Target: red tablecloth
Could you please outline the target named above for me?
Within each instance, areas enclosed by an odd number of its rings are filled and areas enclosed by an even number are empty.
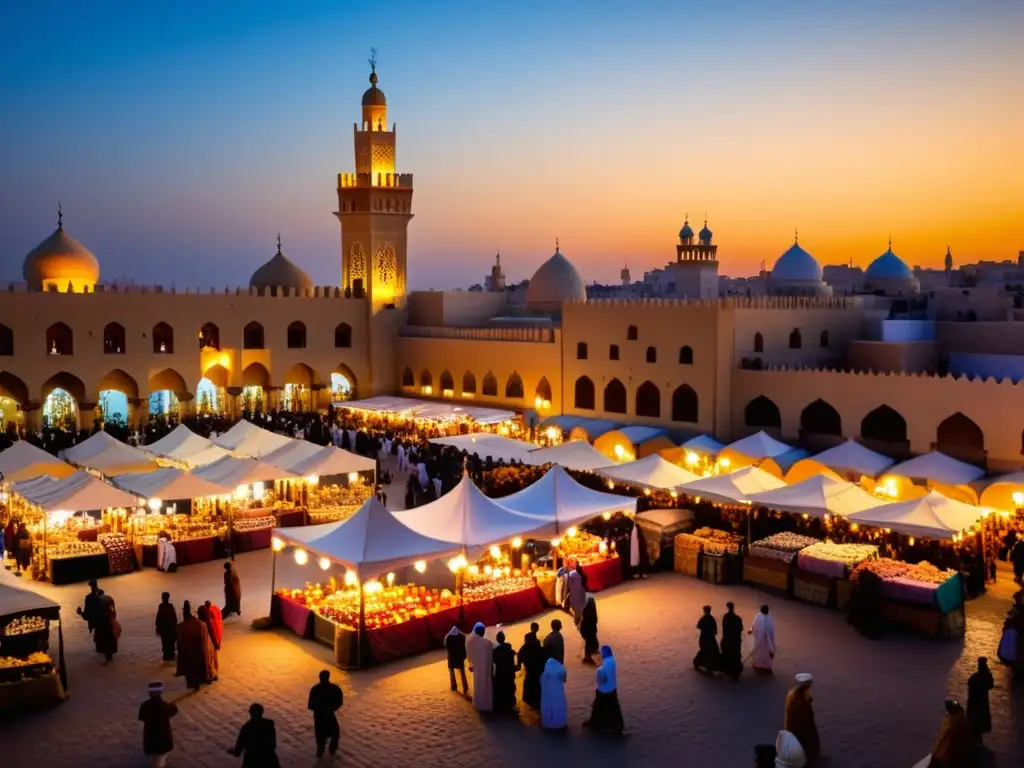
[[[286,627],[302,638],[310,637],[312,633],[311,611],[305,606],[293,600],[274,595],[273,600],[272,612],[280,621]]]
[[[469,633],[476,623],[480,622],[489,627],[497,625],[501,621],[496,600],[492,599],[465,603],[463,618],[459,628],[464,632]]]
[[[278,527],[284,528],[291,527],[299,527],[307,525],[307,517],[305,509],[296,509],[292,510],[278,510],[276,514]]]
[[[215,559],[215,547],[216,537],[203,538],[172,542],[175,550],[177,566],[181,566],[210,561]]]
[[[96,542],[98,539],[99,529],[95,527],[91,528],[86,528],[80,529],[77,533],[78,540],[84,542]]]
[[[378,629],[367,631],[368,642],[374,659],[377,663],[381,663],[425,652],[431,648],[430,637],[425,618],[419,618],[405,622]]]
[[[439,647],[443,646],[445,637],[453,626],[459,626],[460,607],[454,607],[428,615],[425,619],[431,643],[434,647]]]
[[[270,547],[272,528],[249,531],[235,531],[233,535],[234,548],[236,553],[251,551]]]
[[[620,584],[623,580],[620,558],[617,556],[583,566],[583,570],[587,578],[588,591],[595,592]]]
[[[513,623],[540,613],[545,609],[542,594],[538,587],[534,586],[532,588],[513,593],[502,595],[495,599],[501,623]]]

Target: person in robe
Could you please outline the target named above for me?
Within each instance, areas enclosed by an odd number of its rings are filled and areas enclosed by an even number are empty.
[[[176,550],[166,534],[161,534],[157,543],[157,566],[159,570],[167,572],[176,570]]]
[[[980,745],[984,734],[991,732],[992,726],[989,697],[989,693],[994,687],[994,679],[988,665],[987,657],[979,657],[977,661],[977,671],[971,675],[968,681],[968,693],[966,714],[971,726],[976,743]]]
[[[255,702],[249,708],[250,719],[242,726],[233,749],[228,749],[228,754],[243,758],[242,768],[281,768],[276,753],[276,730],[274,721],[264,718],[264,707]]]
[[[224,586],[225,606],[221,614],[225,618],[234,613],[241,615],[241,601],[242,593],[240,579],[231,562],[224,563]]]
[[[326,747],[331,755],[335,755],[339,746],[340,730],[336,714],[343,704],[343,692],[339,686],[330,682],[330,671],[324,670],[319,673],[319,682],[310,689],[307,709],[313,712],[314,722],[314,731],[318,758],[322,758]]]
[[[970,768],[974,763],[974,746],[970,723],[960,702],[948,698],[945,703],[946,713],[943,719],[937,741],[928,764],[928,768]]]
[[[177,616],[174,606],[169,601],[170,596],[168,592],[163,592],[161,596],[161,602],[157,610],[155,625],[156,633],[161,640],[163,655],[163,661],[173,661],[175,657],[175,646],[177,638]]]
[[[79,608],[78,612],[87,622],[89,628],[93,635],[96,652],[104,655],[108,662],[113,660],[113,656],[118,652],[118,642],[121,632],[121,628],[116,619],[116,609],[114,600],[98,587],[97,581],[93,580],[89,582],[91,592],[86,597],[84,608]]]
[[[807,764],[807,759],[801,744],[795,736],[786,730],[781,730],[778,735],[775,746],[775,755],[774,764],[775,768],[804,768]]]
[[[466,638],[466,651],[473,679],[473,705],[478,711],[487,712],[493,711],[493,643],[485,637],[485,626],[479,622],[474,625],[473,632]]]
[[[496,644],[493,649],[493,708],[496,713],[516,713],[516,662],[515,653],[511,645],[507,643],[504,632],[499,631],[496,636]]]
[[[534,621],[530,626],[531,631],[525,635],[523,644],[517,653],[517,670],[525,669],[522,691],[522,700],[533,710],[539,709],[541,697],[540,679],[547,658],[538,638],[539,625]]]
[[[99,617],[99,599],[103,592],[99,587],[96,580],[90,580],[88,583],[90,590],[85,598],[83,607],[78,608],[77,612],[87,623],[88,630],[91,634],[95,630],[95,625]]]
[[[769,609],[768,605],[762,605],[759,613],[755,617],[747,634],[753,634],[754,646],[752,653],[753,658],[752,665],[756,672],[772,673],[773,659],[776,652],[774,625],[774,619],[769,614]]]
[[[204,645],[204,653],[206,657],[206,664],[209,671],[209,677],[207,682],[213,682],[219,680],[219,658],[218,647],[213,639],[210,627],[209,613],[205,604],[197,609],[196,615],[198,619],[206,627],[208,640]]]
[[[574,619],[575,624],[577,628],[582,620],[582,616],[587,600],[587,594],[580,576],[575,570],[569,569],[567,575],[566,582],[567,596],[569,607]]]
[[[588,728],[595,730],[621,734],[625,728],[617,692],[617,677],[616,662],[611,648],[606,645],[601,647],[602,663],[596,671],[596,680],[597,686],[590,717],[583,725]]]
[[[868,569],[864,569],[858,574],[856,590],[852,594],[849,606],[849,622],[865,637],[872,640],[879,639],[882,635],[884,620],[883,608],[884,602],[882,591],[882,581],[880,577]]]
[[[175,704],[164,701],[162,697],[164,686],[159,682],[149,683],[147,700],[140,706],[138,718],[143,724],[143,753],[151,759],[152,765],[156,768],[164,767],[173,748],[173,735],[170,720],[179,712]]]
[[[562,625],[561,621],[554,618],[551,622],[551,631],[545,638],[543,644],[543,649],[547,658],[555,659],[560,664],[564,664],[564,639],[561,633]]]
[[[451,692],[457,692],[456,669],[460,674],[463,694],[468,697],[468,683],[465,668],[465,664],[467,656],[465,635],[459,630],[457,626],[453,626],[445,638],[445,645]]]
[[[548,658],[545,663],[544,670],[540,676],[541,698],[541,726],[546,729],[557,730],[565,730],[567,726],[567,702],[565,692],[565,686],[567,678],[566,669],[563,664],[554,658]]]
[[[742,650],[742,641],[744,625],[742,619],[735,612],[735,605],[730,601],[727,605],[727,610],[722,619],[722,631],[720,665],[723,672],[734,681],[738,680],[743,671]]]
[[[796,675],[797,685],[786,695],[783,730],[789,731],[796,737],[804,751],[808,765],[813,765],[820,756],[820,742],[812,704],[811,686],[813,682],[813,676],[809,673],[800,673]]]
[[[212,604],[210,600],[204,603],[206,611],[206,622],[213,646],[219,651],[222,647],[223,635],[223,625],[222,614],[220,608]]]
[[[710,673],[717,671],[720,665],[720,653],[717,638],[717,622],[711,614],[711,606],[705,605],[703,609],[703,614],[696,626],[699,631],[699,649],[693,660],[694,669],[702,669]]]
[[[210,681],[212,677],[208,664],[210,656],[207,651],[207,647],[212,647],[207,626],[192,614],[190,602],[185,600],[182,611],[182,620],[177,627],[178,651],[177,666],[175,676],[179,677],[184,676],[188,688],[197,691],[203,683]]]
[[[583,662],[592,665],[596,663],[593,658],[594,654],[598,653],[600,647],[598,639],[598,618],[595,599],[588,594],[579,625],[579,631],[584,641]]]
[[[589,591],[588,578],[581,564],[577,561],[574,566],[575,572],[579,575],[584,591],[587,592]]]

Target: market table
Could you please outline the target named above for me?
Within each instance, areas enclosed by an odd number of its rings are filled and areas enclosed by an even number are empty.
[[[384,627],[367,630],[366,634],[373,660],[377,663],[383,663],[405,657],[416,655],[431,650],[431,641],[425,616]]]
[[[215,542],[219,539],[216,537],[207,537],[203,538],[175,541],[171,541],[175,550],[176,562],[179,567],[187,565],[211,561],[215,559]]]
[[[305,606],[293,600],[275,594],[272,598],[271,616],[301,638],[306,639],[313,637],[313,630],[312,611]]]
[[[0,712],[20,712],[51,707],[64,700],[66,696],[57,671],[52,671],[40,677],[26,678],[16,682],[0,683]]]
[[[499,617],[501,623],[513,623],[538,614],[545,610],[544,600],[541,591],[536,585],[531,588],[498,596],[495,600]]]
[[[583,566],[583,571],[586,577],[588,592],[596,592],[623,583],[621,563],[619,556],[613,556],[605,560],[596,562]]]
[[[445,637],[453,626],[458,626],[460,620],[461,608],[457,606],[455,607],[446,609],[433,614],[429,614],[425,619],[431,643],[434,647],[443,647]]]
[[[463,618],[459,625],[461,630],[467,633],[471,632],[474,625],[479,622],[487,626],[495,626],[501,621],[497,606],[496,599],[489,599],[465,603],[463,605]]]
[[[283,528],[294,527],[301,527],[307,525],[307,517],[305,509],[294,509],[290,510],[276,510],[277,523],[277,527]]]
[[[244,531],[235,531],[233,534],[233,545],[235,553],[247,552],[255,550],[269,548],[271,543],[271,536],[272,528],[267,528],[258,530]]]
[[[55,585],[71,584],[110,576],[110,565],[108,555],[104,552],[95,554],[64,558],[49,558],[48,574],[50,582]]]

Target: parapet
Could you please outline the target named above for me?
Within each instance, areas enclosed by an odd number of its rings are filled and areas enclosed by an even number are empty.
[[[551,326],[511,328],[478,327],[426,326],[404,326],[400,332],[400,336],[411,338],[428,338],[485,341],[540,343],[555,343],[556,330]]]
[[[859,297],[760,296],[762,297],[721,297],[713,299],[696,299],[661,297],[623,298],[602,298],[583,300],[575,298],[565,303],[599,308],[608,307],[635,307],[656,308],[683,307],[711,309],[766,309],[770,310],[791,309],[848,309],[860,307],[862,303]]]
[[[409,173],[379,173],[375,174],[365,173],[360,174],[350,173],[338,173],[338,189],[361,187],[375,187],[405,189],[413,189],[413,174]]]
[[[756,369],[740,369],[745,374],[765,374],[770,375],[807,373],[814,374],[837,375],[876,379],[884,378],[914,380],[942,380],[967,384],[982,384],[994,386],[1016,386],[1022,382],[1009,377],[984,376],[971,374],[961,374],[926,372],[878,371],[812,366],[795,366],[777,365]]]
[[[252,286],[219,289],[213,286],[207,290],[187,286],[180,290],[174,286],[98,284],[93,291],[86,290],[78,293],[65,293],[54,291],[30,291],[24,283],[0,283],[0,292],[55,295],[59,296],[91,294],[148,295],[190,295],[245,296],[265,298],[291,298],[308,299],[317,298],[354,300],[350,297],[346,297],[338,286],[316,286],[303,290],[294,286],[286,287],[265,287],[259,288]]]

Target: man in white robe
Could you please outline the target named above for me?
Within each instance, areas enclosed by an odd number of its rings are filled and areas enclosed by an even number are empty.
[[[485,626],[478,622],[474,627],[472,633],[466,638],[466,649],[467,659],[471,667],[473,682],[473,705],[478,711],[489,712],[493,710],[493,654],[494,644],[484,636]]]
[[[773,617],[769,616],[769,609],[767,605],[763,605],[760,611],[754,618],[748,634],[753,635],[754,645],[752,653],[752,664],[755,670],[771,673],[773,665],[773,659],[776,652]]]

